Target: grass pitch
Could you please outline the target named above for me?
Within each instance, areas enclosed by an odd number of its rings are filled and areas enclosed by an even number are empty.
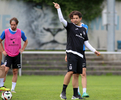
[[[13,93],[12,96],[13,94],[12,100],[61,100],[59,96],[62,90],[63,81],[64,77],[63,75],[61,76],[37,76],[31,75],[33,76],[19,76],[18,79],[17,84],[15,90],[18,93]],[[121,100],[121,76],[114,76],[110,75],[112,76],[87,76],[87,93],[91,96],[85,100]],[[72,94],[73,96],[72,82],[72,80],[68,86],[67,91],[67,100],[71,100]],[[11,84],[12,76],[7,76],[7,78],[5,84],[6,87],[11,88]],[[79,80],[79,85],[81,94],[82,94],[81,77],[80,75]]]

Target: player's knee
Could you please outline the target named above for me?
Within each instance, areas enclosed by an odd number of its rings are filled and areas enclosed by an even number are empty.
[[[13,75],[17,75],[18,73],[14,71],[13,74]]]
[[[82,77],[86,77],[86,73],[84,71],[81,75]]]
[[[18,74],[18,70],[13,70],[13,75],[17,75]]]

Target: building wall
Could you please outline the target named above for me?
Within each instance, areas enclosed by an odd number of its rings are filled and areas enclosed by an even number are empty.
[[[57,14],[54,14],[51,8],[48,6],[41,7],[40,5],[35,5],[37,4],[23,2],[22,0],[19,1],[15,0],[0,0],[0,32],[1,34],[3,30],[10,27],[9,22],[9,20],[13,17],[17,17],[19,21],[18,28],[19,28],[24,31],[27,37],[29,42],[27,48],[28,49],[49,49],[64,50],[66,47],[66,31],[63,27],[61,23],[59,21]],[[107,46],[107,32],[106,27],[102,25],[102,15],[91,22],[89,26],[88,37],[89,35],[89,41],[93,47],[94,47],[97,49],[102,49],[106,50]],[[117,24],[115,34],[115,48],[117,48],[117,40],[121,40],[121,25],[120,27],[121,20],[120,22],[121,16],[120,8],[121,6],[121,2],[116,2],[117,19]],[[104,8],[105,10],[106,6],[106,4]]]
[[[110,35],[106,33],[108,32],[107,30],[107,26],[105,26],[103,25],[103,21],[102,16],[101,16],[97,18],[90,23],[88,35],[89,35],[89,41],[94,47],[98,49],[107,50],[107,36]],[[121,11],[120,13],[121,6],[121,2],[116,2],[115,5],[115,9],[117,13],[117,22],[116,20],[117,25],[115,27],[115,48],[117,51],[117,41],[120,40],[121,40]],[[106,4],[106,3],[105,1],[104,11],[107,7]]]

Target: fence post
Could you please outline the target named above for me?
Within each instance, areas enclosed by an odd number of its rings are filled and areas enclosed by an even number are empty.
[[[21,71],[22,69],[22,53],[20,53],[20,60],[21,68],[19,68],[19,76],[23,75],[21,73],[23,72]]]

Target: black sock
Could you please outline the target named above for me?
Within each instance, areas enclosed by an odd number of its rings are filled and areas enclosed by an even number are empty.
[[[78,94],[78,88],[73,88],[73,96],[77,96]]]
[[[63,84],[63,87],[62,92],[63,92],[67,93],[66,92],[67,85]]]

